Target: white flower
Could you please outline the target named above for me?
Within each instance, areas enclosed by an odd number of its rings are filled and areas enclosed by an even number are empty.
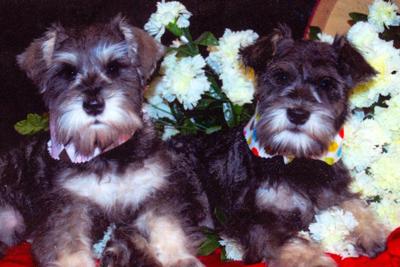
[[[171,138],[173,136],[179,133],[179,130],[174,127],[170,125],[165,125],[164,127],[164,131],[162,136],[162,140],[166,141],[167,140]]]
[[[225,250],[227,259],[231,260],[235,260],[238,261],[242,260],[243,254],[244,254],[243,249],[237,242],[232,239],[222,237],[222,240],[219,241],[220,244],[225,247]]]
[[[166,89],[161,81],[161,77],[156,77],[151,83],[146,91],[144,95],[147,101],[144,105],[144,109],[150,118],[156,119],[163,118],[167,118],[171,120],[175,120],[171,110],[167,102],[163,99],[162,95]]]
[[[193,57],[176,58],[176,53],[171,53],[165,57],[161,65],[161,71],[163,75],[161,82],[164,89],[162,95],[169,103],[176,99],[181,103],[182,103],[185,109],[191,109],[195,107],[200,99],[203,93],[209,90],[210,86],[210,83],[205,75],[204,69],[206,62],[199,54]]]
[[[149,21],[144,25],[144,29],[151,35],[155,37],[158,41],[165,32],[165,28],[168,24],[176,22],[176,25],[180,28],[187,28],[190,24],[189,19],[192,14],[188,11],[184,5],[179,2],[175,1],[167,2],[163,1],[157,3],[157,11],[151,15]]]
[[[389,192],[382,192],[383,199],[379,202],[375,202],[371,203],[370,207],[375,211],[381,221],[387,226],[389,230],[393,230],[400,225],[400,203],[399,196]]]
[[[325,42],[329,44],[333,44],[334,40],[334,37],[328,34],[321,32],[322,33],[318,33],[317,36],[321,42]]]
[[[368,21],[376,28],[378,32],[384,32],[385,27],[392,26],[396,26],[400,24],[400,16],[396,14],[398,7],[393,3],[382,0],[375,0],[369,7]]]
[[[251,103],[254,93],[254,74],[253,70],[244,67],[240,60],[239,51],[242,48],[254,43],[258,36],[256,33],[250,30],[234,32],[226,28],[224,35],[219,40],[219,46],[209,48],[211,51],[206,60],[209,66],[218,74],[219,74],[222,81],[222,89],[230,100],[235,104],[242,105],[247,103]]]
[[[370,24],[366,22],[362,22],[360,21],[353,25],[349,30],[347,34],[347,37],[351,44],[353,45],[359,50],[363,52],[368,52],[368,49],[376,42],[380,40],[377,32],[375,28]]]
[[[383,145],[390,141],[389,137],[386,132],[375,120],[367,119],[363,121],[359,121],[358,117],[352,117],[345,126],[345,134],[346,136],[344,140],[343,151],[343,161],[349,169],[354,169],[358,172],[365,170],[369,165],[380,157],[381,157],[382,149]]]
[[[311,238],[321,243],[327,252],[339,254],[344,257],[352,257],[358,255],[355,248],[354,243],[355,240],[351,240],[350,232],[358,225],[358,223],[351,212],[345,211],[337,207],[333,207],[320,213],[315,216],[315,222],[310,224],[309,227]]]

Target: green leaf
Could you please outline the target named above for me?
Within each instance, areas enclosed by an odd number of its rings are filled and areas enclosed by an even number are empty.
[[[190,44],[184,44],[186,45],[182,45],[174,50],[178,51],[177,52],[177,57],[182,57],[195,56],[199,54],[199,50],[198,50],[197,46]]]
[[[319,40],[318,36],[317,36],[320,32],[321,34],[321,29],[319,27],[315,26],[310,26],[309,31],[309,39],[312,40]]]
[[[233,105],[229,102],[224,102],[222,105],[224,117],[226,122],[229,127],[234,127],[235,125],[235,117],[234,112],[232,106]]]
[[[220,245],[218,241],[218,237],[213,235],[209,235],[211,236],[207,236],[206,240],[202,243],[198,251],[198,255],[201,256],[207,256],[214,252]]]
[[[198,129],[194,123],[192,122],[190,118],[186,118],[183,124],[179,129],[181,133],[186,135],[195,134],[197,133]]]
[[[29,113],[26,119],[18,122],[14,125],[14,128],[19,134],[24,135],[32,135],[37,133],[41,131],[45,131],[48,130],[49,125],[49,121],[48,116],[46,114],[42,116],[38,114],[35,114]]]
[[[179,121],[183,119],[185,117],[184,110],[181,104],[177,101],[172,101],[174,102],[170,102],[169,104],[172,114],[177,121]]]
[[[352,12],[350,13],[349,14],[349,15],[353,24],[358,22],[361,21],[367,21],[368,19],[368,15],[361,13],[356,12]]]
[[[205,32],[201,34],[195,41],[196,44],[204,46],[216,46],[218,45],[218,41],[216,37],[210,32]]]
[[[226,100],[226,98],[223,93],[216,80],[212,75],[207,75],[208,80],[210,83],[211,84],[210,89],[208,93],[209,96],[215,99],[220,100]]]
[[[214,126],[207,128],[205,132],[207,133],[205,134],[211,134],[218,131],[222,129],[222,127],[220,126]]]
[[[228,261],[227,254],[226,256],[226,251],[225,247],[222,247],[220,256],[220,260],[223,262]]]
[[[196,110],[205,110],[209,109],[210,105],[211,105],[216,102],[216,100],[211,98],[201,98],[196,107]]]
[[[178,37],[182,36],[183,34],[184,33],[182,29],[177,26],[176,22],[173,22],[169,23],[166,27],[166,29],[172,33],[174,35]]]

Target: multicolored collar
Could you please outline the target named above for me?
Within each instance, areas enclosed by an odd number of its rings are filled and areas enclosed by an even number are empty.
[[[127,141],[133,136],[134,132],[130,135],[125,134],[118,137],[113,144],[103,149],[96,147],[93,152],[89,155],[84,155],[76,149],[76,147],[73,143],[63,144],[57,140],[56,134],[55,123],[50,115],[50,123],[49,127],[50,133],[50,139],[47,144],[47,148],[49,153],[52,158],[56,160],[61,160],[60,155],[61,157],[63,151],[65,151],[67,155],[69,160],[73,163],[84,163],[89,161],[101,154],[106,152],[116,147],[121,145]]]
[[[255,114],[244,128],[243,133],[249,148],[255,156],[265,158],[271,158],[279,155],[275,154],[269,154],[264,147],[261,146],[257,138],[256,125],[260,119],[260,116],[258,112],[258,108],[256,108]],[[342,150],[344,134],[344,129],[341,129],[332,141],[329,146],[327,151],[322,155],[318,157],[311,157],[314,159],[320,160],[330,165],[334,164],[340,160],[342,156]],[[295,157],[291,156],[282,155],[285,163],[286,164],[290,163]]]

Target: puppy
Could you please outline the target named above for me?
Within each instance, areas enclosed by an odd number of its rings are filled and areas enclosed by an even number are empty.
[[[256,113],[246,126],[193,140],[178,138],[172,141],[171,145],[179,153],[193,155],[203,164],[198,172],[202,177],[212,210],[221,210],[227,218],[224,224],[215,219],[220,234],[236,240],[244,249],[244,262],[251,263],[267,260],[268,266],[289,267],[337,266],[332,259],[325,255],[318,244],[300,237],[297,232],[307,229],[317,212],[334,206],[338,206],[353,213],[359,224],[354,231],[360,253],[373,257],[385,248],[386,231],[358,197],[348,189],[351,179],[348,171],[340,160],[343,135],[342,128],[348,114],[348,91],[359,83],[367,80],[376,73],[344,37],[337,37],[332,45],[313,41],[296,41],[292,39],[290,30],[286,26],[281,26],[269,36],[260,39],[254,44],[242,50],[241,54],[245,65],[255,69],[257,77],[257,88],[256,92],[257,106]]]
[[[170,267],[203,266],[194,256],[196,246],[203,238],[196,228],[206,219],[207,202],[193,173],[186,162],[169,151],[158,139],[152,126],[142,113],[143,91],[147,80],[155,68],[157,61],[163,54],[164,48],[143,31],[130,25],[119,15],[108,23],[102,23],[80,28],[67,29],[55,24],[40,38],[33,41],[23,54],[18,56],[18,64],[38,87],[49,110],[50,122],[50,137],[46,134],[35,137],[21,147],[8,152],[0,157],[0,239],[3,250],[26,238],[33,238],[32,248],[35,259],[40,266],[95,267],[91,249],[95,234],[102,231],[111,221],[121,226],[117,234],[125,239],[114,239],[101,262],[102,266],[166,266]]]

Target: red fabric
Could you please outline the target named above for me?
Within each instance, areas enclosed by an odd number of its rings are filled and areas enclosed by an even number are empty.
[[[371,259],[366,257],[350,258],[342,259],[336,255],[331,255],[333,259],[337,262],[340,267],[400,267],[400,228],[398,228],[388,237],[387,250],[375,258]],[[0,267],[34,267],[30,250],[30,245],[25,242],[16,247],[9,249],[7,254],[0,262]],[[202,262],[208,267],[240,267],[244,266],[251,267],[266,267],[262,264],[244,265],[239,262],[220,262],[220,254],[218,250],[213,254],[206,257],[199,257]]]

